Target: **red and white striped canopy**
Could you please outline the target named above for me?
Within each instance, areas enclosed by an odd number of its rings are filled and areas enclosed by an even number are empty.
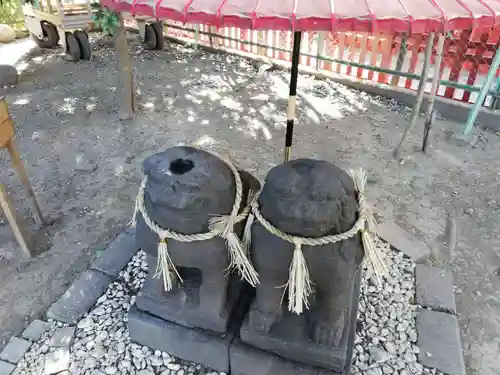
[[[170,19],[190,23],[200,23],[220,26],[232,26],[249,29],[303,30],[307,31],[320,30],[336,31],[401,32],[419,33],[433,31],[440,32],[477,27],[488,27],[496,25],[500,22],[500,0],[100,0],[103,6],[119,11],[150,16],[159,19]]]

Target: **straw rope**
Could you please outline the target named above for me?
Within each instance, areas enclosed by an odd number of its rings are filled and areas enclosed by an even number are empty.
[[[243,187],[241,178],[236,168],[227,158],[223,157],[219,154],[209,150],[204,150],[224,161],[226,165],[230,168],[235,180],[236,190],[234,203],[231,211],[229,215],[219,215],[215,216],[209,220],[209,231],[204,233],[199,233],[187,235],[163,228],[153,221],[148,214],[144,204],[144,192],[147,182],[147,175],[142,182],[136,200],[134,215],[132,221],[135,226],[137,213],[141,214],[145,222],[151,230],[157,234],[159,238],[158,253],[158,262],[154,277],[158,278],[162,277],[165,291],[169,291],[173,288],[172,277],[173,272],[182,282],[182,279],[169,255],[167,243],[169,239],[181,242],[192,242],[208,240],[218,236],[225,239],[229,254],[230,262],[229,269],[236,268],[242,277],[244,279],[254,287],[258,282],[258,275],[248,258],[248,254],[242,244],[240,240],[234,232],[234,225],[246,219],[251,210],[249,205],[244,208],[242,212],[238,214],[243,197]]]
[[[252,211],[247,221],[244,232],[243,243],[248,253],[251,243],[251,226],[255,217],[266,230],[281,239],[294,245],[294,252],[289,271],[289,279],[285,286],[288,290],[288,309],[297,314],[301,314],[304,308],[309,308],[308,296],[312,293],[312,284],[306,262],[302,252],[302,245],[317,246],[329,244],[334,244],[353,237],[360,232],[362,236],[362,241],[365,252],[365,261],[378,279],[387,274],[387,269],[383,255],[377,248],[375,244],[375,222],[366,200],[364,193],[366,185],[366,173],[361,169],[348,171],[354,182],[358,197],[358,210],[359,216],[352,228],[343,233],[315,238],[296,236],[283,232],[263,217],[259,210],[258,201],[258,193],[254,198],[251,204]]]

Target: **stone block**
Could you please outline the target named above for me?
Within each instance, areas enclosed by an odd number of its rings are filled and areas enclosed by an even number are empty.
[[[39,320],[35,320],[30,323],[30,324],[24,331],[22,334],[22,338],[32,341],[38,341],[41,337],[44,332],[48,330],[50,326],[47,322]]]
[[[235,339],[231,345],[229,358],[232,375],[323,375],[346,375],[350,373],[348,367],[344,372],[340,373],[316,367],[309,366],[296,362],[284,359],[272,353],[253,348],[247,345],[242,343],[239,339]]]
[[[58,328],[54,333],[50,340],[49,345],[53,347],[63,347],[69,348],[73,341],[76,327],[61,327],[63,328]]]
[[[0,360],[0,375],[11,375],[15,368],[15,365],[12,364],[4,361]]]
[[[72,285],[56,302],[52,304],[47,314],[48,317],[56,320],[70,324],[75,324],[88,312],[98,299],[107,289],[113,279],[107,275],[95,270],[88,270],[81,275]]]
[[[0,87],[5,86],[14,85],[18,83],[19,77],[17,70],[14,66],[8,65],[0,65]]]
[[[290,312],[285,313],[282,320],[274,325],[269,333],[253,330],[246,318],[240,332],[242,343],[280,356],[282,360],[278,361],[270,359],[271,363],[277,363],[278,368],[282,366],[281,362],[288,360],[294,362],[300,362],[306,366],[328,369],[331,373],[342,374],[349,368],[351,360],[357,319],[357,309],[359,298],[361,275],[361,269],[356,274],[353,290],[350,295],[351,299],[350,315],[346,321],[342,338],[338,346],[322,345],[316,343],[308,337],[308,313],[297,315]],[[249,354],[250,358],[255,354]],[[284,369],[290,367],[286,365]]]
[[[423,241],[419,240],[393,222],[384,222],[377,226],[377,231],[380,237],[394,248],[402,252],[415,261],[423,261],[428,259],[431,254],[431,250]]]
[[[70,352],[68,348],[58,349],[53,352],[47,354],[45,362],[45,366],[44,373],[45,375],[49,375],[61,373],[63,371],[69,370],[70,366]]]
[[[116,237],[114,241],[101,254],[94,262],[90,268],[101,272],[113,278],[117,278],[120,272],[128,263],[139,249],[136,245],[133,233],[125,231]]]
[[[457,318],[453,315],[442,312],[433,311],[420,308],[417,312],[417,329],[418,337],[417,344],[421,350],[417,358],[422,365],[438,369],[448,375],[464,375],[466,374],[464,361],[462,351],[459,328]]]
[[[417,303],[423,307],[438,311],[456,313],[456,307],[453,286],[452,274],[444,269],[436,267],[432,267],[421,264],[417,264],[415,273],[416,277],[416,293]]]
[[[0,359],[11,363],[16,364],[21,359],[31,346],[31,342],[17,337],[12,337],[6,346],[0,354]]]
[[[238,274],[234,274],[229,277],[225,301],[221,309],[212,314],[206,307],[200,304],[201,284],[201,275],[195,271],[186,269],[183,275],[183,282],[180,287],[170,292],[165,292],[162,280],[153,277],[153,273],[150,273],[136,299],[136,306],[140,310],[154,316],[186,327],[206,329],[214,332],[225,333],[228,327],[229,318],[238,301],[243,285]],[[184,248],[186,252],[197,252],[201,254],[208,251],[212,248],[223,246],[224,239],[216,238],[208,241],[189,243],[178,243],[179,248]],[[157,261],[156,257],[148,254],[148,269],[155,269]],[[189,271],[197,273],[197,277],[188,275]]]
[[[186,327],[154,317],[146,313],[142,312],[134,306],[129,310],[128,317],[128,327],[132,341],[142,345],[145,345],[155,350],[161,350],[169,353],[184,360],[201,364],[219,371],[229,373],[229,346],[234,336],[234,330],[224,334],[216,333],[211,331]]]

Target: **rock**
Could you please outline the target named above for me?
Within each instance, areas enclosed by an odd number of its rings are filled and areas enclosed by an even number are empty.
[[[94,322],[92,318],[91,317],[87,317],[83,319],[77,324],[77,328],[81,329],[85,329],[90,328],[94,325]]]
[[[168,365],[167,363],[167,368],[170,370],[178,371],[181,367],[181,365],[177,363],[169,363]]]
[[[67,347],[69,348],[72,343],[74,338],[75,328],[76,327],[65,327],[61,328],[58,328],[53,335],[49,343],[50,346],[55,347]]]
[[[377,363],[383,363],[389,360],[391,357],[386,351],[377,347],[371,346],[368,350],[373,360]]]
[[[16,38],[16,33],[13,28],[5,24],[0,24],[0,43],[8,43],[14,41]]]
[[[0,65],[0,87],[5,86],[9,86],[17,84],[18,80],[18,73],[16,68],[10,65]]]
[[[50,375],[59,373],[66,370],[69,370],[70,366],[70,353],[68,348],[60,348],[62,349],[57,349],[53,352],[49,353],[46,358],[44,371],[45,375]]]
[[[105,369],[105,373],[108,375],[112,375],[117,374],[118,370],[115,366],[109,366],[111,367],[106,367]]]
[[[397,353],[396,347],[393,342],[388,342],[385,344],[385,348],[389,354],[394,355],[398,354]]]
[[[76,161],[75,171],[89,173],[93,172],[98,169],[98,165],[97,164],[93,162],[88,160],[83,153],[81,153],[77,155],[75,159]]]

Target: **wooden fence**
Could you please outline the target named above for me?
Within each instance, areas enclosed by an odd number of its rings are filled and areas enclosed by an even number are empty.
[[[321,70],[325,70],[372,81],[417,90],[423,64],[427,35],[421,34],[408,37],[402,34],[374,34],[346,32],[330,33],[303,32],[300,64]],[[478,29],[459,31],[447,34],[443,60],[440,71],[441,82],[438,95],[469,103],[475,102],[490,66],[494,55],[500,44],[500,26],[495,29]],[[260,31],[246,30],[230,27],[218,29],[204,25],[184,25],[174,22],[167,22],[167,35],[215,47],[220,46],[283,60],[290,61],[293,36],[291,32],[279,31]],[[483,103],[486,106],[492,106],[495,98],[500,96],[500,82],[498,78]],[[425,90],[430,91],[430,77]],[[434,61],[435,45],[432,60]]]

